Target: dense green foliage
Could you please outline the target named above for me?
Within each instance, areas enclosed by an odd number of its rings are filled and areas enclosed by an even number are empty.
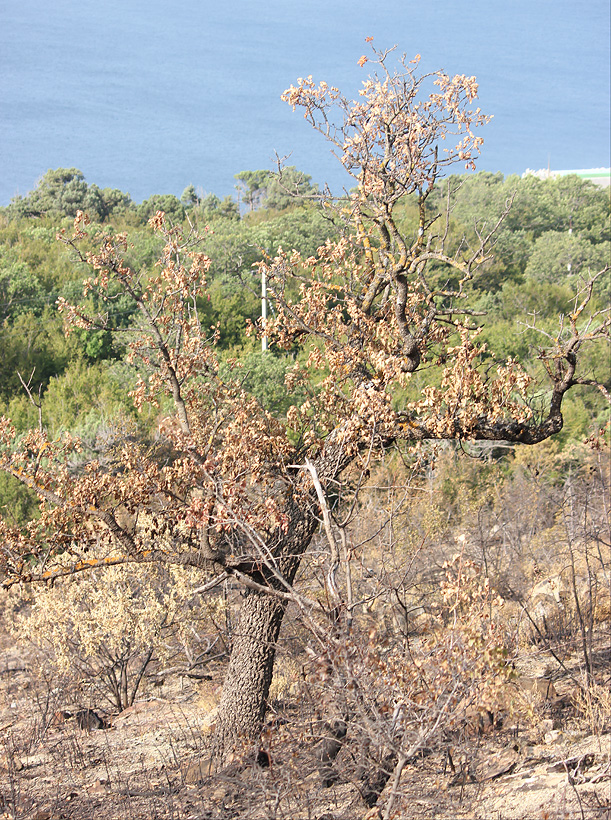
[[[101,189],[96,185],[87,185],[82,172],[74,168],[67,169],[61,168],[56,170],[50,170],[40,179],[36,188],[25,197],[15,197],[7,210],[11,216],[40,217],[45,215],[66,216],[75,216],[78,210],[87,211],[91,216],[103,221],[114,215],[121,214],[133,205],[130,196],[116,189]]]
[[[317,194],[319,187],[311,182],[311,177],[297,170],[295,166],[287,166],[279,173],[274,173],[267,170],[245,171],[235,175],[239,183],[237,187],[242,201],[251,211],[260,207],[279,210],[289,207],[294,204],[297,198],[311,197]]]
[[[69,225],[77,210],[87,210],[101,231],[124,231],[129,235],[129,264],[145,272],[153,269],[160,248],[146,221],[158,210],[164,210],[176,224],[188,221],[202,234],[201,248],[211,259],[209,297],[200,307],[203,326],[217,329],[224,359],[241,361],[241,377],[248,390],[275,413],[288,407],[283,375],[293,360],[272,350],[261,358],[259,344],[246,331],[260,313],[260,284],[253,272],[253,263],[278,249],[297,249],[305,256],[314,254],[317,247],[340,232],[342,225],[314,200],[297,201],[290,192],[312,196],[318,191],[309,176],[289,167],[280,179],[269,171],[246,171],[236,175],[244,214],[233,199],[200,194],[189,185],[180,200],[171,195],[156,195],[137,206],[124,192],[90,186],[76,168],[46,172],[35,190],[0,211],[0,413],[8,412],[21,430],[38,423],[38,412],[23,390],[22,380],[30,384],[34,396],[41,396],[43,422],[54,434],[66,429],[79,433],[92,448],[97,438],[117,425],[138,424],[142,431],[155,420],[137,420],[127,394],[134,375],[122,360],[132,315],[126,303],[116,297],[103,306],[120,332],[79,331],[66,338],[54,304],[59,297],[85,302],[81,284],[85,271],[55,239],[58,230]],[[499,229],[494,254],[472,283],[475,308],[483,314],[472,319],[485,325],[481,338],[496,357],[516,356],[536,377],[541,371],[536,352],[544,340],[532,325],[553,334],[559,315],[568,313],[584,279],[609,262],[611,230],[608,191],[572,176],[546,181],[485,172],[446,180],[456,202],[448,230],[452,253],[460,253],[462,238],[493,228],[510,199],[513,205]],[[566,425],[560,441],[586,436],[606,423],[608,412],[603,397],[593,391],[573,391],[566,405]],[[0,506],[10,506],[18,518],[32,511],[26,491],[4,481],[0,488]],[[609,360],[592,355],[581,364],[581,376],[589,374],[609,386]],[[413,202],[406,200],[401,206],[401,229],[416,233],[418,218]],[[448,190],[442,185],[430,197],[431,214],[443,205]],[[594,308],[603,308],[611,296],[608,275]],[[419,380],[416,373],[412,388],[417,391]]]

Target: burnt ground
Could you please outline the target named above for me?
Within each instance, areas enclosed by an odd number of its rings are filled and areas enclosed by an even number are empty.
[[[338,758],[339,780],[323,789],[315,755],[294,729],[295,702],[277,706],[277,728],[269,731],[266,743],[272,765],[262,767],[255,762],[257,749],[246,749],[219,772],[208,775],[210,733],[219,682],[170,681],[161,688],[149,687],[134,705],[117,716],[95,704],[71,703],[62,688],[40,675],[30,650],[15,645],[7,634],[1,634],[0,639],[0,818],[31,820],[122,820],[132,818],[184,820],[270,818],[302,820],[358,820],[383,816],[376,807],[369,809],[359,795],[359,784],[341,776],[341,752]],[[611,714],[585,714],[575,708],[571,674],[580,665],[577,653],[565,670],[555,668],[552,698],[537,681],[549,680],[550,657],[533,649],[520,660],[520,674],[536,695],[529,719],[506,719],[501,728],[489,726],[426,751],[406,767],[401,781],[399,806],[393,818],[469,818],[503,820],[611,818]],[[601,637],[598,658],[600,669],[611,668],[608,635]],[[88,715],[74,716],[85,707],[92,707],[101,722]],[[385,791],[378,802],[384,812]]]

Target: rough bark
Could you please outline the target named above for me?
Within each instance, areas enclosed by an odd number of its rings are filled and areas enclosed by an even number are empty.
[[[287,603],[264,593],[250,589],[245,592],[221,699],[216,739],[219,749],[225,749],[239,737],[251,737],[257,733],[264,720],[269,690],[272,678],[276,643]]]
[[[221,755],[239,739],[253,738],[260,731],[265,715],[275,656],[275,649],[287,602],[271,594],[253,589],[246,589],[233,642],[230,661],[223,687],[216,730],[215,743],[217,754]],[[310,543],[319,522],[310,504],[299,505],[292,499],[286,504],[290,522],[286,533],[276,533],[270,545],[273,569],[262,565],[260,577],[253,579],[274,589],[285,590],[283,583],[292,584],[302,557]]]

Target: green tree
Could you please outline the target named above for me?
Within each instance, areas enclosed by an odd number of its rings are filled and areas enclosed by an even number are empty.
[[[187,209],[191,208],[199,204],[201,200],[197,193],[194,185],[190,183],[184,190],[181,196],[180,200],[184,207]]]
[[[240,357],[239,363],[223,364],[220,368],[220,374],[226,381],[233,377],[238,379],[245,390],[256,398],[262,407],[277,416],[285,416],[290,407],[297,404],[301,405],[307,399],[308,393],[301,385],[291,390],[287,389],[286,380],[287,374],[295,364],[292,358],[269,351],[262,355],[259,350]]]
[[[38,216],[49,213],[54,213],[64,216],[75,216],[77,211],[85,208],[87,197],[88,187],[82,172],[75,168],[60,168],[55,170],[49,170],[39,181],[36,188],[24,198],[18,197],[12,200],[11,205],[12,210],[19,215]]]
[[[73,354],[69,344],[64,337],[61,320],[51,308],[47,307],[39,316],[31,312],[21,313],[10,323],[7,319],[0,326],[0,397],[6,401],[23,391],[19,375],[27,382],[33,373],[34,383],[45,386],[51,377],[62,372]]]
[[[25,197],[17,197],[12,200],[8,210],[10,217],[34,216],[38,217],[48,214],[64,217],[74,217],[78,210],[88,211],[102,222],[117,213],[124,213],[131,205],[130,195],[111,188],[100,189],[97,185],[88,186],[83,173],[76,168],[48,170],[39,181],[36,188]]]
[[[135,416],[133,405],[120,381],[106,365],[97,364],[91,365],[80,359],[75,359],[67,367],[62,374],[51,379],[43,397],[43,416],[51,436],[55,437],[66,431],[79,435],[91,445],[95,444],[96,436],[107,431],[115,424]]]
[[[341,229],[324,214],[320,206],[308,205],[294,205],[278,214],[263,212],[248,217],[246,221],[250,231],[251,241],[264,253],[273,254],[278,247],[297,250],[305,256],[314,255],[318,248],[328,240],[338,238]]]
[[[0,515],[14,526],[20,527],[38,516],[39,500],[37,494],[10,475],[2,473],[0,477]]]
[[[199,201],[197,209],[197,214],[207,221],[215,219],[223,219],[238,220],[240,215],[238,205],[231,196],[227,196],[222,199],[213,194],[208,194]]]
[[[162,211],[171,219],[178,224],[183,222],[185,218],[185,209],[182,203],[176,196],[169,194],[155,194],[136,207],[136,211],[141,221],[146,222],[158,211]]]
[[[264,170],[244,171],[234,176],[241,183],[237,186],[242,200],[248,207],[250,211],[263,207],[270,210],[283,210],[298,202],[306,197],[314,197],[318,192],[318,186],[311,183],[311,176],[297,170],[296,166],[286,166],[275,172]]]
[[[0,323],[10,316],[12,317],[32,310],[35,305],[41,311],[46,301],[46,295],[40,282],[24,262],[6,260],[0,247]]]
[[[247,206],[250,211],[255,210],[261,206],[266,195],[268,186],[273,175],[269,170],[258,170],[256,171],[243,171],[235,175],[235,179],[239,181],[237,187],[241,201]]]
[[[264,207],[268,209],[282,210],[291,206],[305,198],[311,198],[319,196],[318,185],[312,182],[311,176],[300,171],[294,166],[284,166],[278,172],[273,174],[267,186],[265,198],[263,202]]]
[[[133,206],[133,203],[129,194],[125,193],[118,189],[112,189],[108,187],[101,189],[93,183],[89,188],[84,210],[87,210],[90,215],[95,215],[99,221],[104,222],[113,217],[125,215]]]
[[[584,180],[575,175],[566,175],[544,181],[540,188],[539,206],[549,214],[546,230],[561,232],[572,230],[587,237],[591,242],[610,241],[610,216],[611,204],[608,194],[605,190],[588,180]]]
[[[560,283],[574,280],[580,274],[587,274],[588,270],[593,273],[601,269],[611,257],[611,243],[603,242],[595,245],[575,233],[549,231],[542,234],[535,242],[525,270],[526,276],[538,282],[548,282]]]

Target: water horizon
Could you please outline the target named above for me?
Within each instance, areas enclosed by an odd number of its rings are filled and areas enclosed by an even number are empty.
[[[422,69],[477,75],[480,85],[480,107],[495,118],[482,132],[485,141],[477,169],[520,175],[527,169],[609,167],[609,10],[606,1],[594,0],[586,15],[567,0],[513,0],[500,9],[478,1],[466,10],[447,0],[422,8],[412,0],[389,0],[385,19],[360,19],[366,8],[362,0],[303,0],[290,5],[274,0],[260,6],[250,0],[235,0],[224,6],[188,1],[171,9],[157,0],[109,0],[90,6],[71,0],[56,0],[52,7],[37,0],[26,0],[0,9],[0,206],[29,191],[49,168],[77,167],[89,183],[123,190],[137,203],[156,193],[180,195],[190,183],[204,193],[235,196],[235,173],[274,166],[276,154],[337,193],[352,183],[322,137],[279,99],[282,91],[302,75],[327,80],[353,98],[368,72],[357,65],[368,35],[379,48],[397,43],[401,52],[422,54]]]

